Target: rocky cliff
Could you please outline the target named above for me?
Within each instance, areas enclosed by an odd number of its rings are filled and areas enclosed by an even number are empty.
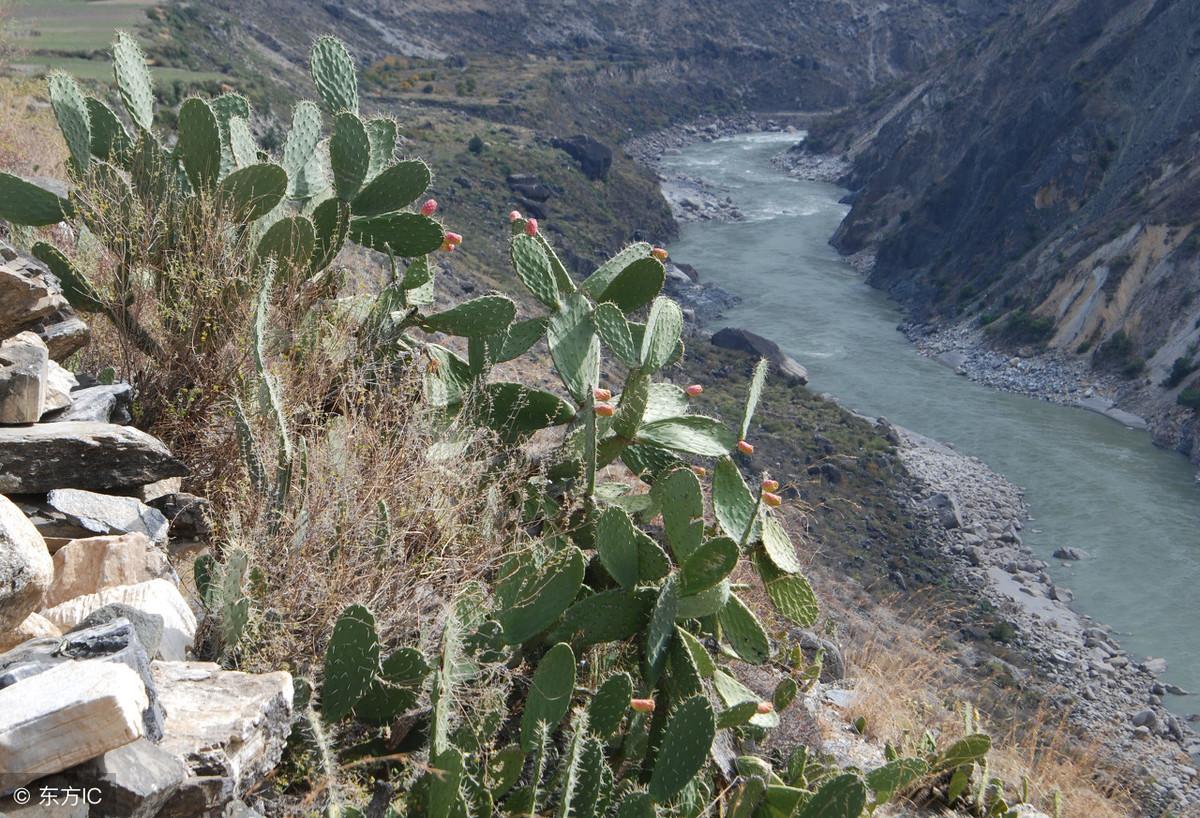
[[[993,341],[1017,351],[1043,346],[1068,356],[1087,356],[1095,368],[1119,377],[1118,402],[1149,416],[1162,442],[1193,450],[1193,411],[1175,402],[1190,385],[1200,322],[1200,236],[1194,233],[1198,212],[1196,152],[1200,119],[1200,7],[1185,0],[1033,0],[1018,5],[916,82],[896,90],[865,127],[832,127],[816,135],[817,148],[847,152],[854,162],[847,184],[854,189],[852,209],[834,241],[846,253],[874,247],[878,257],[871,279],[910,307],[916,319],[991,325]]]

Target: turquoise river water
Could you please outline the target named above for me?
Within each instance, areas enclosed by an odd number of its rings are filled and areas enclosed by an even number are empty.
[[[1170,665],[1164,679],[1200,694],[1200,489],[1185,458],[1154,447],[1147,432],[1130,430],[1098,414],[988,389],[921,355],[895,328],[903,315],[886,296],[871,288],[827,242],[848,209],[838,201],[846,192],[833,185],[795,180],[771,165],[769,159],[797,137],[758,133],[696,145],[665,159],[665,166],[724,188],[747,218],[739,223],[685,223],[680,239],[671,247],[672,258],[695,265],[704,279],[737,294],[742,300],[720,323],[749,329],[772,339],[809,369],[812,389],[833,394],[848,407],[892,421],[977,456],[1025,490],[1033,520],[1022,533],[1027,544],[1051,565],[1053,579],[1075,591],[1074,608],[1113,628],[1131,657],[1164,656]],[[1084,548],[1092,557],[1067,567],[1049,557],[1061,545]],[[1167,703],[1181,712],[1200,708],[1200,702],[1173,698]]]

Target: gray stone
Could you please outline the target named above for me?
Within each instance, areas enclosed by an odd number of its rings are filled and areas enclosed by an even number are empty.
[[[1054,558],[1071,561],[1076,561],[1088,558],[1091,555],[1083,549],[1072,547],[1063,547],[1055,550],[1052,555]]]
[[[1132,722],[1135,727],[1140,727],[1144,726],[1152,728],[1157,724],[1157,718],[1154,709],[1146,708],[1133,715]]]
[[[603,179],[607,176],[613,157],[612,150],[594,138],[583,133],[565,138],[555,138],[550,141],[553,146],[565,152],[578,162],[583,173],[589,178],[595,180]]]
[[[210,538],[212,530],[210,519],[210,502],[206,499],[186,492],[177,492],[163,495],[150,501],[150,505],[162,512],[170,524],[169,534],[172,539],[205,541]]]
[[[844,658],[838,646],[831,641],[821,637],[811,631],[805,630],[793,631],[793,636],[804,650],[814,653],[819,650],[823,651],[820,681],[827,683],[838,681],[845,678],[846,670]]]
[[[946,529],[957,529],[963,525],[962,511],[956,498],[945,493],[939,492],[929,497],[926,501],[926,505],[933,511],[942,527]]]
[[[1165,673],[1168,668],[1167,660],[1163,658],[1152,658],[1148,657],[1140,666],[1145,671],[1151,674],[1158,675]]]
[[[75,530],[54,535],[79,538],[115,534],[140,533],[157,543],[165,543],[168,535],[168,520],[160,511],[144,504],[134,497],[113,496],[77,489],[58,489],[48,493],[47,505],[50,510],[61,515]]]
[[[143,738],[104,754],[69,771],[67,775],[78,786],[98,787],[100,791],[99,803],[92,807],[91,815],[116,818],[152,818],[173,795],[189,773],[181,759]]]
[[[91,629],[118,619],[124,619],[130,622],[148,655],[153,656],[157,654],[163,635],[163,616],[154,613],[143,611],[121,603],[114,603],[95,610],[68,633]]]
[[[49,359],[49,352],[44,342],[33,332],[23,332],[0,343],[0,424],[25,424],[36,423],[41,416],[46,396]]]
[[[187,468],[172,455],[160,441],[133,427],[91,422],[40,423],[21,427],[0,427],[0,493],[44,493],[61,488],[96,490],[132,488],[169,477],[187,475]]]
[[[10,631],[18,627],[38,606],[43,595],[51,584],[53,573],[53,563],[43,538],[19,508],[5,497],[0,496],[0,632]]]
[[[784,377],[788,382],[802,385],[808,382],[808,371],[793,359],[786,355],[776,343],[752,332],[743,329],[726,327],[714,334],[710,340],[713,345],[723,348],[744,352],[755,357],[766,357],[776,373]]]
[[[81,596],[39,612],[48,620],[64,631],[69,631],[98,609],[114,603],[120,603],[163,616],[163,634],[157,655],[167,660],[183,660],[195,639],[197,624],[195,615],[175,584],[165,579],[154,579],[136,584],[104,588],[96,593]]]
[[[42,409],[43,416],[49,413],[55,413],[69,408],[72,403],[71,391],[79,385],[74,375],[54,361],[49,359],[46,380],[46,386]]]
[[[132,420],[131,410],[133,394],[132,387],[126,383],[99,385],[75,390],[71,392],[71,406],[63,411],[43,419],[46,422],[71,422],[76,421],[127,424]]]

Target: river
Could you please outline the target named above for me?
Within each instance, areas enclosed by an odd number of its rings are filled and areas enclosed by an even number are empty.
[[[1033,520],[1021,534],[1033,551],[1049,562],[1052,579],[1076,592],[1073,607],[1114,629],[1131,658],[1165,657],[1170,667],[1161,678],[1200,694],[1200,634],[1196,612],[1200,596],[1200,490],[1184,457],[1154,447],[1147,432],[1130,430],[1104,416],[983,387],[920,355],[896,328],[903,315],[887,297],[870,286],[827,242],[849,208],[838,201],[847,192],[833,185],[796,180],[770,164],[769,158],[797,139],[795,135],[755,133],[696,145],[664,158],[663,166],[722,187],[747,218],[737,223],[698,222],[683,225],[680,239],[670,248],[673,259],[695,265],[704,280],[736,293],[743,300],[717,323],[745,327],[770,338],[809,369],[812,389],[832,394],[851,409],[890,420],[976,456],[1025,490]],[[1066,565],[1050,557],[1056,547],[1084,548],[1092,557]],[[1186,698],[1169,697],[1166,703],[1178,712],[1200,709]]]

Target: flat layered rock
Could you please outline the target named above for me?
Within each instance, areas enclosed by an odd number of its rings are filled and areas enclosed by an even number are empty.
[[[62,360],[85,345],[89,339],[89,328],[78,316],[62,294],[59,281],[41,262],[29,257],[6,252],[0,262],[0,338],[11,336],[25,330],[36,332],[49,348],[51,357],[56,360]]]
[[[0,494],[39,494],[62,488],[100,490],[136,487],[170,477],[187,475],[187,469],[160,441],[134,427],[92,422],[68,422],[64,423],[44,423],[20,427],[0,427]]]
[[[54,577],[44,596],[42,605],[47,608],[56,606],[76,598],[97,593],[109,588],[134,585],[156,579],[164,579],[175,583],[175,574],[162,550],[141,532],[116,536],[105,536],[73,540],[53,555]]]
[[[217,664],[200,662],[154,662],[152,670],[163,705],[167,712],[166,735],[158,747],[181,758],[189,770],[189,777],[159,815],[166,816],[219,815],[228,803],[244,794],[264,778],[278,762],[291,729],[293,686],[291,674],[282,671],[258,675],[221,670]]]
[[[163,750],[147,739],[142,738],[105,754],[69,771],[68,776],[74,785],[80,787],[95,787],[100,790],[99,807],[103,815],[122,816],[126,818],[152,818],[174,794],[189,773],[181,759]]]
[[[46,380],[46,389],[42,409],[43,414],[59,412],[68,408],[72,405],[72,392],[79,384],[75,375],[54,361],[49,359]]]
[[[161,578],[137,584],[107,588],[95,593],[75,598],[39,612],[63,631],[69,631],[99,609],[117,603],[129,606],[145,613],[159,615],[163,621],[163,632],[157,655],[166,660],[183,660],[196,635],[197,622],[194,614],[176,586],[171,582]]]
[[[70,406],[57,413],[42,418],[42,422],[62,422],[81,421],[124,424],[130,423],[133,393],[131,385],[126,383],[93,386],[73,390],[70,394]]]
[[[0,635],[16,628],[39,606],[41,598],[51,583],[53,566],[44,539],[20,509],[7,498],[0,495]]]
[[[138,533],[157,543],[165,543],[168,535],[168,521],[162,512],[143,503],[134,497],[116,496],[76,489],[58,489],[48,493],[43,514],[54,523],[50,529],[42,528],[43,536],[70,537],[74,538]]]
[[[0,794],[39,778],[62,771],[142,737],[142,712],[148,705],[146,692],[136,672],[125,665],[112,663],[66,663],[0,690]]]

